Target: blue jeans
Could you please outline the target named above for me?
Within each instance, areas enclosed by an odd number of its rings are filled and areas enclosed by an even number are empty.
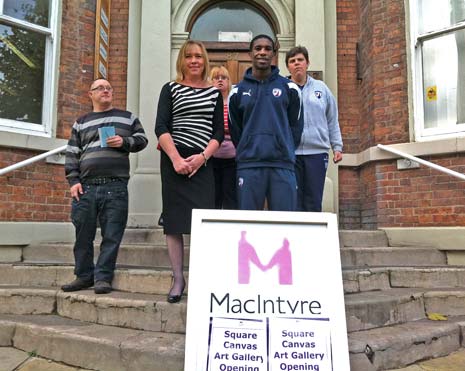
[[[111,283],[113,278],[119,248],[127,222],[128,212],[128,194],[126,181],[116,181],[99,185],[82,184],[84,193],[79,198],[79,202],[73,198],[71,216],[72,222],[75,227],[76,240],[74,246],[75,268],[74,272],[77,277],[85,280],[106,281]],[[102,241],[100,247],[100,252],[97,262],[94,267],[94,241],[98,221],[101,229]]]

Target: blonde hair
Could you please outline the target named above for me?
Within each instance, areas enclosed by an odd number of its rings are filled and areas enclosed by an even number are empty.
[[[204,59],[204,69],[202,73],[202,80],[208,80],[209,62],[208,55],[205,47],[202,42],[194,40],[187,40],[181,47],[177,58],[176,67],[177,76],[175,82],[179,82],[183,81],[185,77],[183,72],[185,65],[185,59],[188,49],[192,46],[197,46],[201,49],[202,55]]]
[[[213,66],[210,72],[210,80],[212,80],[216,77],[220,75],[226,76],[228,79],[228,87],[227,92],[229,93],[230,89],[231,91],[231,86],[230,75],[227,69],[223,66],[215,66],[214,68]]]

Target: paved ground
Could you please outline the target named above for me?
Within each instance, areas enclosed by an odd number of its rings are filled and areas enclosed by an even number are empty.
[[[465,371],[465,350],[459,350],[459,351],[452,353],[448,356],[421,362],[406,368],[391,370],[390,371]]]
[[[87,371],[80,368],[72,367],[46,360],[34,357],[25,352],[9,347],[0,347],[0,371]]]

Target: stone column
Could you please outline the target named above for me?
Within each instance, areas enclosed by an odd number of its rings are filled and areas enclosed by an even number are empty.
[[[141,152],[131,155],[131,179],[129,185],[129,215],[128,226],[135,227],[146,227],[156,225],[162,208],[161,199],[161,187],[159,163],[159,153],[156,149],[157,141],[154,132],[155,121],[158,98],[162,85],[171,79],[171,55],[170,34],[171,6],[170,1],[131,0],[129,12],[128,79],[128,109],[138,115],[149,139],[149,146]]]
[[[337,77],[336,32],[336,0],[295,0],[296,45],[306,46],[309,52],[310,66],[310,70],[319,71],[323,71],[323,79],[337,99]],[[338,172],[337,167],[332,162],[332,152],[330,152],[330,158],[327,176],[325,182],[325,189],[323,199],[323,210],[330,212],[337,212],[338,208]]]

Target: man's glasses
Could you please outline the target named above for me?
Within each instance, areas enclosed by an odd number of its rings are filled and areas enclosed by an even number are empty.
[[[96,90],[100,92],[107,91],[112,92],[113,90],[114,89],[110,86],[104,86],[102,85],[98,86],[89,90],[94,91]]]
[[[213,80],[228,80],[229,78],[227,76],[219,75],[214,77],[213,76]]]

